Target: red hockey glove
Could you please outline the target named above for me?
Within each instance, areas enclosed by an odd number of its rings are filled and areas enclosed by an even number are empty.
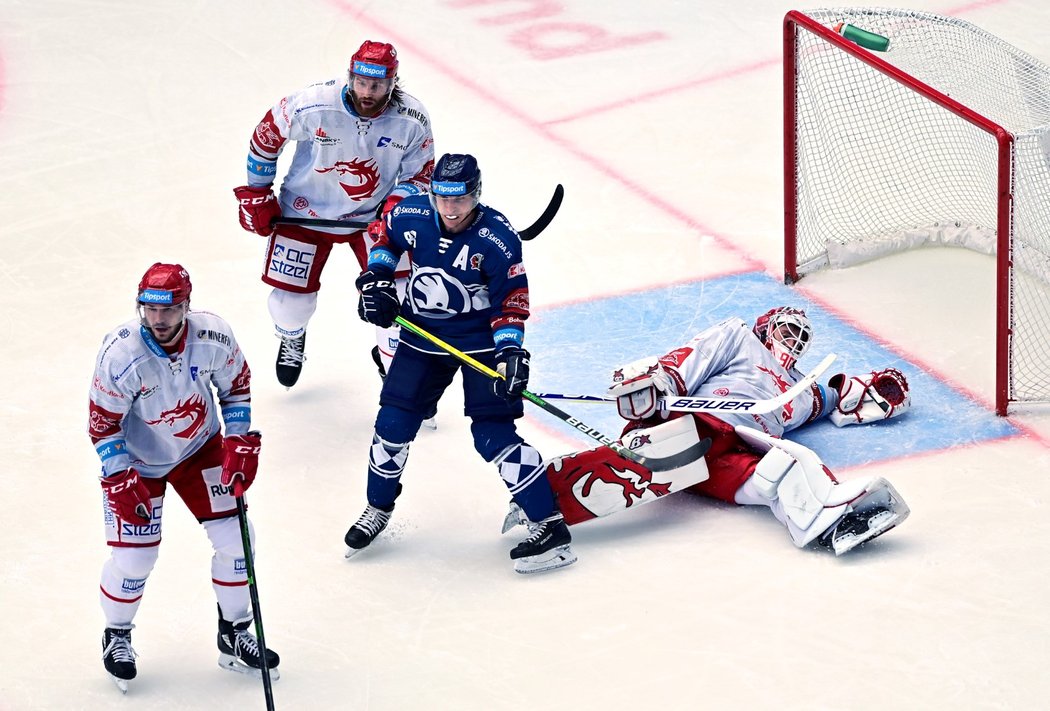
[[[391,195],[387,197],[379,211],[377,217],[380,219],[384,219],[403,198],[405,196],[397,195]]]
[[[107,496],[110,508],[118,518],[131,522],[143,524],[150,523],[152,515],[152,507],[150,494],[146,486],[142,481],[137,471],[133,469],[128,469],[115,475],[102,478],[100,483]]]
[[[223,441],[224,457],[220,482],[224,486],[234,486],[234,496],[241,496],[250,486],[256,477],[259,454],[261,450],[261,433],[257,431],[251,431],[243,435],[230,435],[225,437]]]
[[[262,236],[269,236],[273,231],[272,221],[281,215],[279,204],[270,186],[263,187],[241,186],[233,189],[239,203],[239,218],[241,227],[246,230]]]
[[[496,352],[497,372],[504,377],[493,379],[493,393],[504,400],[511,401],[520,398],[528,385],[530,366],[530,355],[528,351],[518,346],[505,346]]]

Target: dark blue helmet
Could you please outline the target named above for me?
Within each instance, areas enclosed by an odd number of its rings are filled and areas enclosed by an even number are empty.
[[[468,154],[445,154],[436,162],[431,182],[431,196],[450,196],[473,195],[475,200],[479,199],[481,191],[481,173],[475,158]]]

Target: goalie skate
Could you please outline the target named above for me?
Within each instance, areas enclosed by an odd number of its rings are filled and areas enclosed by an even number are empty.
[[[905,520],[910,513],[910,509],[893,486],[881,478],[875,481],[867,492],[850,505],[852,510],[843,516],[839,521],[820,537],[819,542],[833,550],[836,557],[887,532]]]

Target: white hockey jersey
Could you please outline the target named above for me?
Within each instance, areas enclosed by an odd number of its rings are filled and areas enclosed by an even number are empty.
[[[312,85],[279,101],[256,127],[250,143],[247,167],[249,186],[271,185],[276,176],[277,160],[289,141],[296,141],[294,156],[278,193],[282,215],[314,218],[371,221],[389,194],[404,196],[428,191],[434,164],[434,143],[429,116],[421,103],[410,95],[397,91],[401,98],[372,119],[359,116],[347,98],[345,81],[333,80]]]
[[[686,344],[661,357],[659,363],[675,382],[681,394],[695,396],[739,397],[753,399],[767,399],[781,394],[803,377],[797,369],[786,370],[753,332],[751,325],[734,316],[699,333]],[[781,409],[767,414],[754,414],[727,412],[708,413],[734,426],[744,425],[778,437],[821,416],[825,400],[818,384],[804,391]]]
[[[103,477],[133,466],[143,477],[161,477],[200,448],[221,429],[215,399],[216,394],[227,434],[243,434],[251,429],[250,394],[250,370],[226,320],[208,312],[189,311],[180,351],[169,357],[137,319],[121,325],[105,337],[98,356],[89,395],[89,433],[102,463]]]

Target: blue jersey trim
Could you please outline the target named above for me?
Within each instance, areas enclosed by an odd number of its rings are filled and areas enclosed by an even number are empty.
[[[276,161],[262,161],[249,155],[247,162],[247,169],[249,174],[264,177],[271,178],[276,175]]]
[[[509,328],[502,328],[494,332],[493,339],[497,349],[513,345],[518,347],[522,347],[524,334],[521,329],[507,327]]]
[[[382,247],[376,247],[370,251],[367,265],[369,269],[376,266],[393,271],[396,269],[398,260],[390,250]]]
[[[246,422],[250,423],[251,415],[251,408],[247,406],[235,406],[222,409],[222,417],[226,425],[237,422]]]
[[[127,455],[127,449],[125,440],[115,440],[96,445],[96,451],[101,461],[105,461],[113,457]]]

